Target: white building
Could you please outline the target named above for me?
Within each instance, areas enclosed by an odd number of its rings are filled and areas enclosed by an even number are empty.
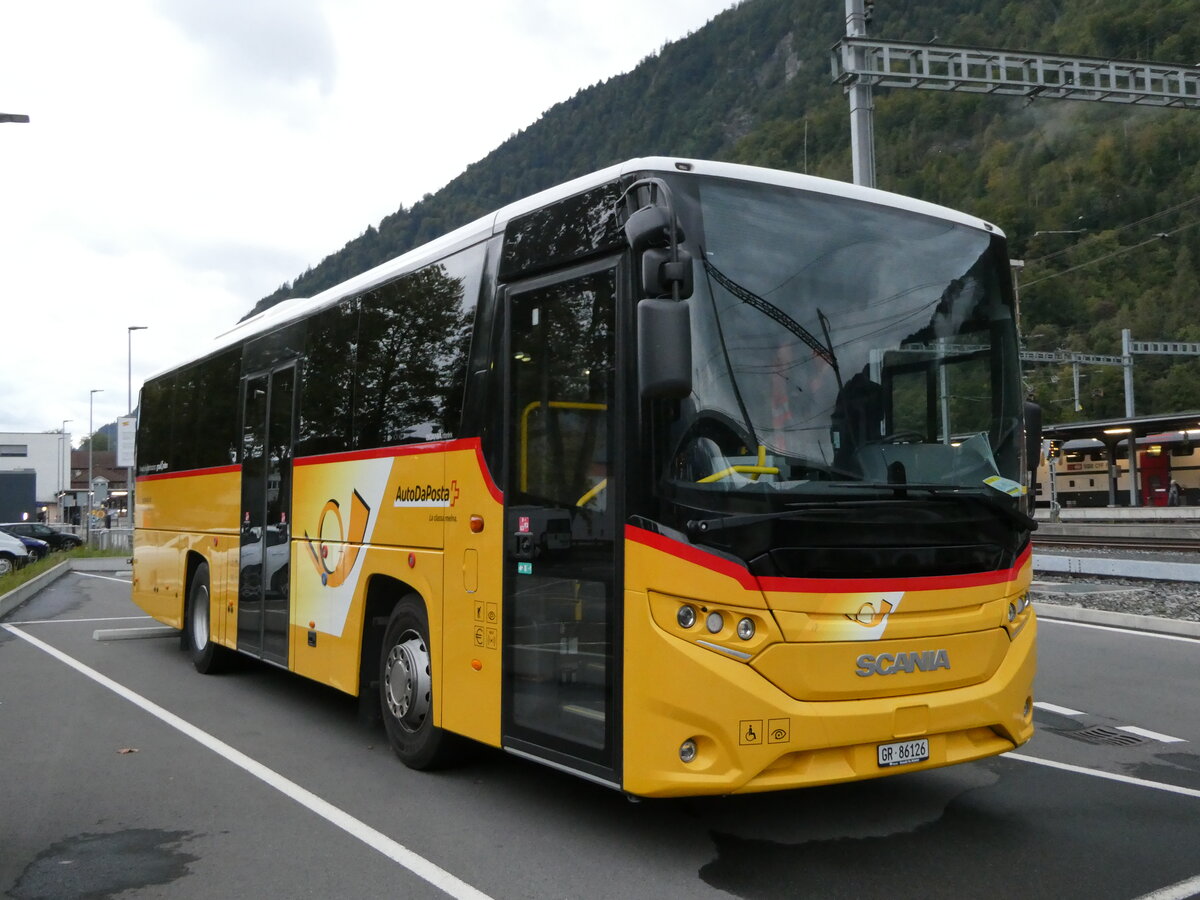
[[[70,489],[71,434],[66,432],[53,431],[45,433],[12,433],[0,432],[0,472],[33,472],[35,479],[35,509],[23,509],[27,504],[22,501],[19,518],[27,513],[29,519],[59,520],[58,493]],[[1,491],[4,480],[0,479]]]

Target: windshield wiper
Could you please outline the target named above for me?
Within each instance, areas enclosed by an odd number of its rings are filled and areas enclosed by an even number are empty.
[[[908,490],[925,492],[934,500],[966,500],[981,503],[999,514],[1010,522],[1030,531],[1036,530],[1038,526],[1037,521],[1016,507],[1008,505],[998,496],[988,490],[936,483],[906,482],[854,482],[838,486],[853,489],[889,490],[895,492],[897,496],[903,498]]]
[[[883,500],[851,500],[839,499],[788,504],[788,509],[769,513],[737,515],[706,519],[693,519],[688,521],[685,526],[688,533],[693,536],[701,535],[723,530],[742,527],[780,519],[797,519],[806,518],[808,513],[816,511],[832,512],[851,507],[858,509],[863,507],[896,505],[897,501],[893,499]]]

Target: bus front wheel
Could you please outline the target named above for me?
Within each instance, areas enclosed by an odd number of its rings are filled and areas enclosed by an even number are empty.
[[[224,648],[217,646],[211,639],[210,616],[210,589],[209,568],[207,563],[201,563],[195,571],[189,592],[185,630],[189,652],[195,669],[202,674],[211,674],[220,671],[226,658],[227,652]]]
[[[453,756],[454,737],[434,725],[432,672],[427,615],[423,603],[414,596],[409,596],[396,605],[389,618],[381,650],[379,683],[382,715],[389,740],[396,755],[410,768],[419,769],[435,768],[449,763]]]

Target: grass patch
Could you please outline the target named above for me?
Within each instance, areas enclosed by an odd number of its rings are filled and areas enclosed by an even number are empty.
[[[28,582],[57,565],[72,558],[129,558],[129,552],[122,550],[100,550],[84,546],[69,551],[53,552],[43,559],[28,564],[23,568],[0,577],[0,594],[6,593]]]

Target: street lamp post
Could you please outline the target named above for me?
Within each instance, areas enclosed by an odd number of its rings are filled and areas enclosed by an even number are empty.
[[[103,389],[91,389],[89,399],[88,462],[87,509],[87,515],[85,525],[85,535],[90,544],[90,537],[92,514],[93,464],[94,438],[93,424],[94,394],[103,391]]]
[[[131,375],[132,367],[132,332],[139,330],[146,330],[149,326],[127,326],[128,355],[127,380],[127,416],[132,415],[132,379]],[[135,492],[134,471],[132,467],[127,467],[126,476],[126,499],[128,520],[131,531],[131,542],[132,540],[132,529],[134,525],[134,496]]]

